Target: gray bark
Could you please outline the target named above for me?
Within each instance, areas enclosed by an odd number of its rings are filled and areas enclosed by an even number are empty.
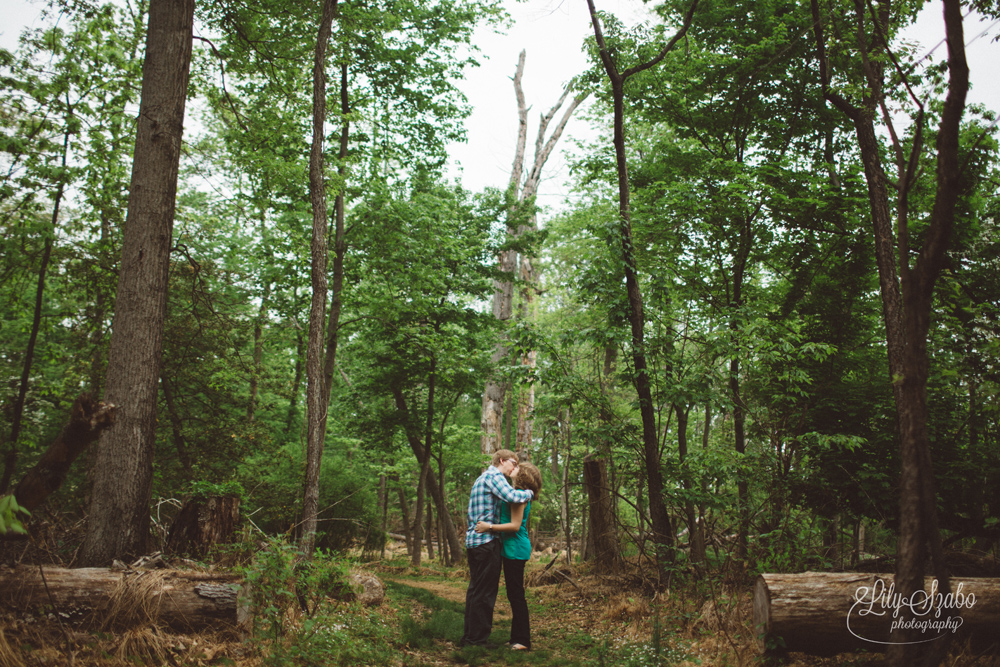
[[[192,47],[194,0],[151,0],[137,134],[109,354],[105,402],[119,406],[118,423],[100,441],[94,467],[94,483],[88,515],[88,527],[80,552],[81,565],[108,565],[113,558],[127,559],[144,553],[149,529],[149,506],[156,421],[156,409],[179,162]]]

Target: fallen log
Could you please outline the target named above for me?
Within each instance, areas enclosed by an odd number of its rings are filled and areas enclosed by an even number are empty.
[[[894,622],[900,621],[903,615],[895,613],[900,599],[894,592],[892,576],[861,573],[835,573],[807,572],[796,574],[762,573],[756,580],[753,597],[753,621],[760,649],[768,653],[799,652],[825,656],[865,650],[873,652],[884,652]],[[959,641],[969,641],[976,652],[999,652],[1000,642],[996,629],[1000,626],[1000,578],[954,578],[950,580],[951,599],[941,596],[935,579],[927,577],[925,581],[926,598],[914,602],[914,610],[922,632],[922,641],[937,641],[949,635]],[[928,598],[931,604],[922,604]]]
[[[169,570],[120,570],[104,568],[83,568],[75,569],[19,566],[15,568],[0,568],[0,606],[18,613],[36,613],[42,610],[57,614],[62,621],[98,630],[117,630],[156,623],[181,632],[210,629],[245,629],[249,620],[249,611],[240,594],[241,580],[235,575],[204,572]]]

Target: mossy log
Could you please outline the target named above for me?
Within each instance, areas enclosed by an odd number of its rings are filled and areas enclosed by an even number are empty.
[[[796,574],[763,573],[756,580],[753,597],[753,622],[761,650],[770,653],[799,652],[815,655],[834,655],[839,653],[863,651],[882,652],[887,646],[893,622],[902,618],[894,614],[893,576],[862,573],[835,573],[807,572]],[[941,596],[934,578],[926,577],[925,592],[932,599],[945,605],[916,606],[915,613],[917,622],[926,622],[921,636],[923,641],[937,641],[949,635],[957,641],[969,641],[977,652],[998,652],[1000,648],[1000,578],[951,578],[950,583],[951,601]]]
[[[206,572],[167,570],[120,570],[104,568],[67,568],[19,566],[15,568],[0,568],[0,606],[19,614],[32,613],[57,614],[62,621],[98,630],[116,630],[148,624],[160,624],[182,632],[210,629],[246,629],[249,614],[240,594],[242,580],[234,575]]]

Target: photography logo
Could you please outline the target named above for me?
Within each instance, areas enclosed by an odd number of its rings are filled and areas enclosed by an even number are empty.
[[[893,643],[863,635],[870,632],[873,620],[891,619],[890,632],[899,629],[911,629],[920,631],[922,639],[902,643],[913,644],[932,642],[956,631],[964,624],[960,613],[961,609],[972,609],[976,601],[975,594],[963,592],[963,583],[958,583],[955,591],[944,594],[940,593],[937,579],[932,580],[929,590],[916,591],[908,598],[894,592],[894,584],[877,578],[870,586],[859,586],[855,592],[852,605],[847,615],[847,628],[852,635],[864,641],[879,644]]]

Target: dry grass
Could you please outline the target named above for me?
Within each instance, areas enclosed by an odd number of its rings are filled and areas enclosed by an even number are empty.
[[[172,638],[159,632],[153,627],[133,628],[125,630],[117,635],[113,655],[124,664],[134,659],[141,659],[145,665],[154,662],[158,664],[163,663],[170,651]]]
[[[604,610],[601,615],[601,620],[607,623],[613,623],[634,622],[649,618],[653,613],[653,609],[648,600],[628,593],[617,593],[606,602]]]
[[[122,577],[111,594],[107,608],[101,612],[100,627],[102,631],[120,630],[152,626],[157,616],[166,572],[157,571],[143,571],[134,575]]]
[[[11,646],[7,640],[6,635],[2,627],[0,627],[0,665],[7,667],[24,667],[24,663],[21,659],[20,655],[20,651]]]
[[[15,621],[8,619],[0,624],[0,666],[5,667],[89,667],[134,667],[138,665],[184,665],[205,667],[211,664],[228,664],[234,667],[259,667],[262,659],[254,647],[225,634],[207,633],[192,635],[176,635],[155,626],[136,627],[113,633],[92,634],[75,630],[68,630],[69,644],[56,623],[43,619],[28,621]]]

